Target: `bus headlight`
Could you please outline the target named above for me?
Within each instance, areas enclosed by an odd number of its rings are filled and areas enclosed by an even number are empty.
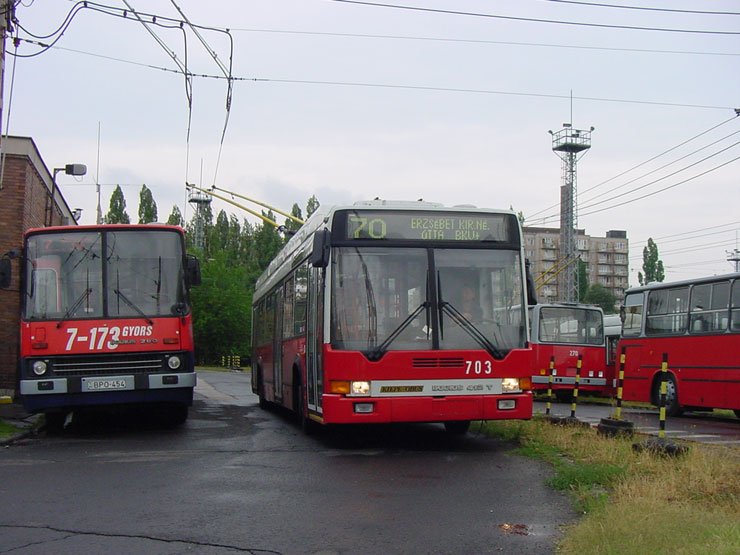
[[[37,375],[37,376],[41,376],[45,374],[47,370],[47,364],[45,361],[39,360],[40,361],[35,361],[32,366],[33,373]]]
[[[175,355],[176,356],[170,356],[167,361],[169,368],[173,370],[177,370],[181,365],[181,361],[180,357]]]
[[[519,382],[519,378],[502,378],[502,393],[515,393],[521,391]]]
[[[351,384],[351,395],[361,396],[365,396],[369,395],[370,391],[370,382],[366,381],[352,381]]]

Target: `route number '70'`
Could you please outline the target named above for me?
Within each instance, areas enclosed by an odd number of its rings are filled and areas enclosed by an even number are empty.
[[[466,366],[466,370],[465,374],[468,375],[472,374],[479,375],[484,374],[488,375],[492,373],[492,365],[490,361],[481,361],[479,360],[475,361],[465,360]]]

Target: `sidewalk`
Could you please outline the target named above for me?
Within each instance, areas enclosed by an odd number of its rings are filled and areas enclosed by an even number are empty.
[[[0,437],[0,446],[5,445],[29,435],[36,427],[42,415],[38,414],[29,414],[19,402],[14,402],[11,398],[2,396],[0,399],[0,420],[12,425],[19,429],[18,433],[5,437]]]

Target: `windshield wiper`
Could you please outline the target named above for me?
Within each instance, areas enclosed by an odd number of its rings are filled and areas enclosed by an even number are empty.
[[[57,323],[56,327],[60,328],[63,322],[67,320],[70,316],[76,312],[76,311],[84,301],[88,299],[89,296],[92,292],[92,288],[86,288],[74,303],[70,306],[62,317]]]
[[[490,354],[494,359],[504,359],[504,354],[494,344],[490,342],[480,330],[467,318],[449,302],[444,301],[440,303],[440,310],[448,314],[452,319]]]
[[[369,360],[373,361],[377,361],[386,353],[389,346],[411,323],[421,312],[422,310],[427,309],[430,305],[429,301],[424,301],[395,328],[382,343],[367,355]]]
[[[138,313],[148,324],[153,325],[153,320],[149,317],[135,304],[118,289],[113,289],[114,293],[130,308]]]

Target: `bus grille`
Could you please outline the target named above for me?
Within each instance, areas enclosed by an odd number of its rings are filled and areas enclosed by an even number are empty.
[[[434,357],[424,358],[412,358],[412,366],[415,368],[455,368],[464,367],[464,358],[438,358]]]
[[[165,369],[163,355],[155,353],[147,353],[145,354],[109,355],[62,358],[53,360],[53,369],[56,374],[70,376],[101,375],[115,375],[123,373],[132,374],[141,374]]]

